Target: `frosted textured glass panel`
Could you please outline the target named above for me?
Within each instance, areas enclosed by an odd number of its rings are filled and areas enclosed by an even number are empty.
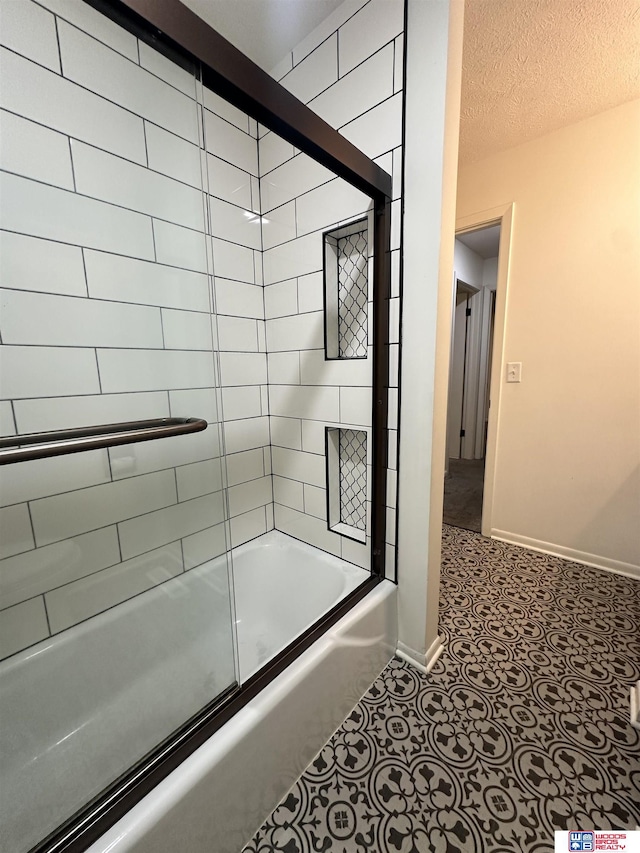
[[[368,353],[369,233],[367,219],[324,233],[325,322],[325,345],[327,358],[348,359],[367,358]]]
[[[362,430],[335,428],[327,428],[326,433],[328,510],[329,514],[328,523],[330,530],[360,542],[366,542],[367,526],[367,481],[368,477],[367,458],[367,432]]]

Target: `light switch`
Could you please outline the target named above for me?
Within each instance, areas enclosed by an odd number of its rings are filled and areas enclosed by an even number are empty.
[[[507,382],[516,383],[521,382],[521,377],[522,363],[518,362],[507,363]]]

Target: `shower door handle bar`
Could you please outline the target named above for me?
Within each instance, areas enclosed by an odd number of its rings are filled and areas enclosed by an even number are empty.
[[[152,419],[74,428],[64,430],[18,435],[0,439],[0,465],[4,465],[91,450],[158,439],[202,431],[208,427],[207,420],[196,418],[175,418]]]

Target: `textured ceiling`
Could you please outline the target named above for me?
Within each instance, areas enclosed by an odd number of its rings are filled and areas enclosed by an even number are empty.
[[[581,120],[640,96],[640,0],[466,0],[461,106],[460,163],[471,162]]]
[[[460,163],[470,162],[537,137],[640,96],[640,0],[465,0],[465,24],[463,58],[460,147]],[[187,5],[268,72],[272,67],[339,5],[343,0],[183,0]]]

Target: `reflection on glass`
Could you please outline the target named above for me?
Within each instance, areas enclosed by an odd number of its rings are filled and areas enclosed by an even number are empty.
[[[0,791],[0,821],[11,853],[24,853],[200,712],[253,674],[369,576],[371,531],[372,201],[272,133],[259,134],[256,122],[201,86],[196,77],[110,22],[104,33],[117,34],[116,45],[103,43],[79,7],[65,6],[65,20],[25,0],[7,6],[21,32],[42,14],[41,41],[24,53],[12,42],[3,76],[2,202],[2,434],[7,435],[156,418],[204,418],[209,426],[202,432],[16,464],[0,470],[0,743],[6,775]],[[334,234],[336,311],[327,299],[326,232]],[[335,473],[327,480],[328,429],[337,435]],[[334,318],[335,356],[326,351]]]
[[[138,65],[85,32],[79,3],[77,28],[59,18],[50,47],[63,63],[48,69],[35,57],[11,53],[2,105],[14,111],[3,125],[3,212],[7,230],[2,232],[2,428],[6,435],[169,417],[199,417],[209,421],[203,432],[14,464],[1,470],[0,738],[5,776],[0,795],[3,842],[14,853],[29,849],[237,681],[235,643],[221,455],[222,441],[212,333],[214,319],[198,136],[199,88],[195,77],[143,44]],[[44,10],[26,1],[9,11],[24,28]],[[135,38],[122,29],[119,44],[138,50]]]

